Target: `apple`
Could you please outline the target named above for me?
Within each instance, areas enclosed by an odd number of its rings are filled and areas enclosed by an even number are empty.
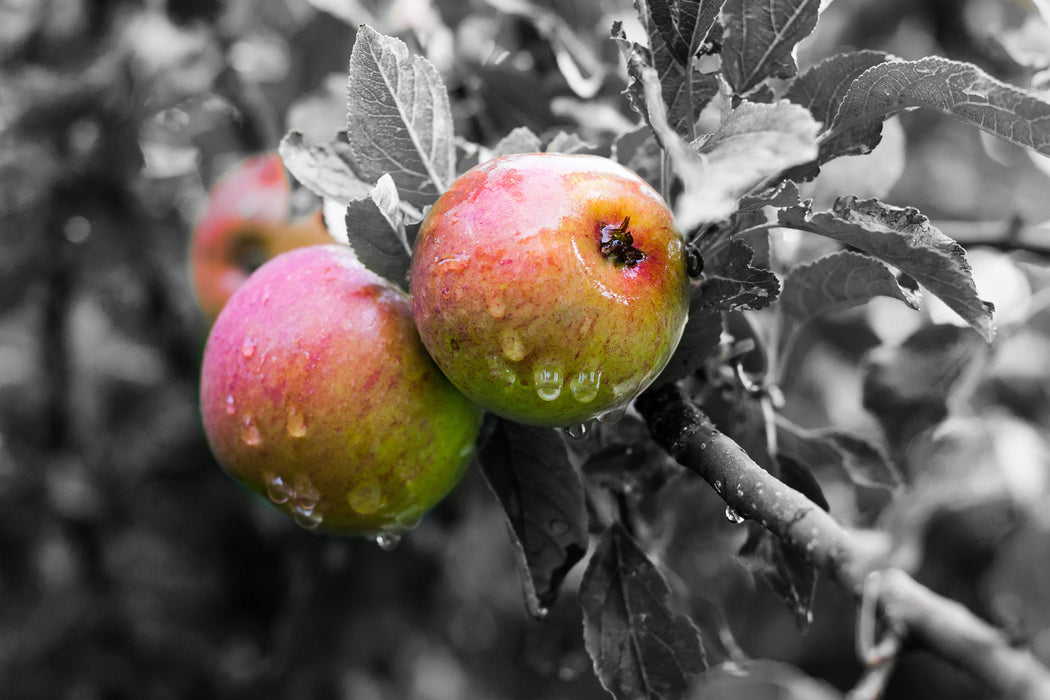
[[[294,518],[301,526],[345,535],[395,536],[411,528],[456,485],[471,459],[482,413],[443,376],[424,349],[413,322],[409,297],[395,286],[362,266],[348,247],[333,244],[303,248],[279,255],[259,268],[232,296],[215,321],[205,346],[200,391],[202,418],[208,442],[219,463],[232,477]]]
[[[409,281],[414,314],[424,344],[444,373],[466,395],[490,411],[513,421],[540,426],[572,427],[594,418],[613,420],[663,369],[680,339],[688,310],[689,285],[684,241],[674,227],[671,213],[659,194],[633,172],[608,159],[592,155],[525,154],[498,158],[467,171],[439,198],[422,223],[415,245]]]
[[[279,155],[273,151],[248,158],[224,176],[211,190],[205,209],[193,232],[191,247],[191,263],[193,282],[200,307],[209,321],[213,321],[232,294],[261,263],[285,251],[304,246],[332,243],[319,210],[301,219],[292,220],[290,186]]]

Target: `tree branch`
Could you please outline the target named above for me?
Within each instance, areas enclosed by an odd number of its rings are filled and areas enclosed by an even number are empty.
[[[988,247],[1005,252],[1023,252],[1050,259],[1050,246],[1045,243],[1050,232],[1050,228],[1046,225],[1025,226],[1019,218],[1008,221],[973,221],[931,220],[931,224],[955,240],[967,250],[973,247]]]
[[[716,429],[711,421],[676,385],[667,385],[644,393],[635,403],[656,442],[676,460],[708,481],[735,512],[762,525],[859,600],[862,596],[864,579],[877,565],[842,526],[802,494],[782,483],[753,461],[737,443]],[[1004,636],[958,603],[945,599],[918,583],[901,570],[884,571],[879,591],[879,604],[884,616],[925,648],[980,680],[999,695],[1020,700],[1050,700],[1050,672],[1027,650],[1012,648]]]

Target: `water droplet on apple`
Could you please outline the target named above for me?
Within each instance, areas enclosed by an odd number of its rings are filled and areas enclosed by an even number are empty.
[[[514,370],[503,362],[499,357],[491,356],[488,360],[490,371],[495,380],[508,386],[513,385],[516,380],[516,374]]]
[[[286,427],[288,435],[293,438],[300,438],[305,436],[307,432],[305,417],[299,409],[295,405],[290,405],[287,410],[287,416]]]
[[[308,530],[316,529],[323,521],[323,515],[312,507],[307,507],[300,505],[293,506],[292,512],[294,521],[301,527]]]
[[[294,481],[294,490],[292,498],[296,506],[300,507],[307,510],[311,510],[316,507],[320,499],[321,495],[319,491],[312,483],[306,475],[299,474]]]
[[[508,328],[502,330],[499,335],[500,346],[505,357],[509,360],[516,362],[521,361],[527,355],[527,351],[523,342],[517,331]]]
[[[244,417],[240,435],[243,442],[250,447],[258,447],[262,442],[261,434],[255,422],[254,417],[250,414],[246,414]]]
[[[282,504],[288,501],[292,496],[294,492],[290,485],[285,482],[280,476],[274,475],[270,475],[267,479],[267,496],[274,504]]]
[[[589,427],[586,423],[581,423],[581,424],[569,426],[564,429],[564,431],[569,437],[577,440],[582,439],[587,435]]]
[[[271,285],[266,284],[262,293],[261,300],[262,305],[267,305],[270,299],[272,292]]]
[[[534,372],[534,381],[538,397],[545,401],[552,401],[558,398],[562,390],[563,382],[560,371],[556,368],[552,367],[539,367]]]
[[[227,415],[234,415],[236,411],[235,399],[232,394],[227,394],[225,401],[225,410]]]
[[[552,532],[559,535],[567,533],[570,527],[567,521],[559,519],[550,521],[549,526]]]
[[[377,545],[381,549],[385,551],[391,551],[397,548],[400,543],[402,538],[401,535],[392,533],[383,533],[376,536],[375,540]]]
[[[257,344],[255,340],[249,336],[244,339],[242,346],[242,354],[246,359],[250,358],[254,355]]]
[[[380,509],[384,504],[385,500],[382,491],[378,485],[369,483],[359,485],[350,492],[347,497],[350,507],[356,512],[367,515],[374,513]]]
[[[600,383],[601,374],[600,370],[591,370],[587,371],[580,371],[570,382],[570,389],[573,396],[579,403],[587,403],[593,400],[597,395]]]
[[[726,519],[732,523],[737,524],[742,524],[746,519],[729,506],[727,506],[725,510],[725,515]]]
[[[614,424],[622,420],[626,413],[628,406],[626,403],[611,408],[601,413],[597,416],[597,420],[604,424]]]

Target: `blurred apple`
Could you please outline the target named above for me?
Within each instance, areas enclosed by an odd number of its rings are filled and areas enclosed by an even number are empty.
[[[235,167],[212,188],[205,209],[194,230],[191,246],[192,279],[199,304],[208,321],[213,321],[235,290],[263,263],[281,253],[304,246],[332,243],[319,210],[299,219],[292,218],[291,190],[280,156],[271,152],[251,157]]]

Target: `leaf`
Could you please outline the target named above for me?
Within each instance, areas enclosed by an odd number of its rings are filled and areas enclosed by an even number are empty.
[[[988,349],[980,343],[979,336],[962,327],[950,325],[923,326],[897,347],[883,347],[873,353],[864,378],[863,393],[863,406],[878,418],[892,445],[903,447],[913,435],[937,424],[947,416],[949,400],[956,388],[963,385],[970,372],[984,360]]]
[[[451,183],[456,175],[452,116],[445,88],[437,69],[422,56],[410,56],[407,46],[401,40],[383,35],[365,24],[358,31],[349,63],[347,133],[355,170],[367,181],[374,181],[387,172],[392,176],[402,197],[409,202],[419,207],[431,204]]]
[[[794,103],[806,107],[817,121],[822,123],[824,132],[829,130],[844,99],[855,79],[871,67],[890,60],[891,55],[878,51],[855,51],[836,55],[824,60],[800,74],[790,85],[784,97]],[[818,165],[839,156],[868,153],[877,145],[881,137],[881,120],[873,124],[862,124],[854,129],[847,129],[832,137],[821,139],[818,159],[808,171],[792,173],[797,177],[809,179],[817,175]]]
[[[798,70],[792,53],[796,44],[811,33],[816,25],[821,0],[767,0],[763,2],[753,2],[749,0],[727,0],[723,10],[725,33],[722,51],[724,75],[738,96],[746,94],[768,77],[787,78],[794,76]]]
[[[337,140],[315,145],[306,144],[302,134],[292,130],[282,140],[279,146],[279,153],[286,167],[299,182],[319,196],[344,202],[367,195],[371,188],[369,184],[361,179],[354,168],[350,146],[344,142]]]
[[[808,162],[817,157],[817,133],[819,126],[805,108],[783,101],[772,104],[744,102],[728,113],[717,131],[699,148],[698,164],[688,161],[683,167],[696,170],[695,174],[682,172],[680,163],[674,162],[686,188],[677,203],[676,214],[682,228],[688,230],[697,224],[725,219],[737,210],[740,197],[767,179],[793,166]]]
[[[705,305],[703,294],[694,291],[690,300],[689,315],[680,341],[666,366],[654,383],[658,386],[666,383],[675,382],[692,374],[701,367],[718,349],[723,329],[723,321],[721,312]]]
[[[588,543],[587,516],[582,485],[570,462],[563,440],[557,432],[496,419],[494,432],[479,453],[485,479],[505,510],[520,565],[527,609],[532,616],[542,619],[555,600],[566,574],[585,555]]]
[[[771,188],[756,194],[743,197],[739,203],[740,210],[746,212],[754,211],[766,206],[781,208],[800,205],[800,195],[798,186],[790,180],[786,180]]]
[[[495,144],[492,150],[491,157],[493,159],[507,155],[525,153],[537,153],[542,151],[541,141],[528,127],[520,126],[514,129]]]
[[[826,512],[830,512],[830,506],[818,481],[810,469],[803,463],[783,454],[778,454],[775,460],[780,472],[780,477],[784,484],[798,491]]]
[[[998,80],[971,64],[938,57],[928,57],[915,61],[892,61],[869,68],[854,81],[847,93],[825,140],[849,133],[858,133],[875,126],[887,117],[909,108],[922,107],[936,109],[1014,144],[1032,149],[1044,155],[1050,155],[1050,103],[1029,92]]]
[[[714,310],[741,309],[757,310],[766,307],[776,299],[780,291],[780,284],[775,274],[768,270],[751,266],[754,252],[749,246],[738,239],[730,241],[728,251],[714,261],[709,261],[701,285],[702,294],[701,305]]]
[[[813,430],[806,430],[779,416],[776,420],[778,454],[787,457],[816,471],[833,470],[843,470],[853,484],[866,487],[896,490],[904,483],[902,477],[882,449],[858,435],[832,428]]]
[[[780,297],[780,304],[784,312],[803,323],[819,315],[861,305],[878,296],[883,296],[898,299],[914,309],[919,309],[920,294],[902,286],[890,270],[883,264],[867,255],[848,251],[840,251],[822,257],[810,263],[797,266],[786,277]]]
[[[595,145],[584,140],[577,134],[560,131],[549,141],[544,152],[553,153],[572,154],[595,149]]]
[[[843,197],[836,200],[832,211],[809,215],[806,207],[785,208],[779,212],[779,220],[784,225],[828,237],[859,249],[905,272],[962,317],[989,343],[994,339],[993,305],[979,298],[963,248],[929,223],[928,219],[913,208],[903,208],[885,204],[874,199],[858,200],[854,197]]]
[[[584,615],[584,634],[587,649],[594,663],[595,671],[604,688],[617,698],[658,698],[669,700],[683,697],[697,674],[704,670],[706,661],[699,631],[690,619],[673,611],[669,603],[670,591],[661,574],[619,524],[613,524],[601,537],[581,583],[580,600]]]
[[[644,102],[641,74],[648,68],[654,68],[667,114],[666,119],[675,132],[691,139],[695,137],[694,125],[702,109],[720,90],[716,74],[704,74],[694,70],[692,59],[681,61],[661,31],[659,25],[670,23],[668,31],[677,36],[677,27],[665,0],[653,2],[651,10],[646,0],[636,0],[640,21],[647,32],[649,48],[628,41],[620,23],[614,23],[613,35],[626,59],[630,78],[627,93],[634,108],[648,121],[648,111],[643,108]],[[668,13],[658,19],[651,13],[662,11]],[[688,45],[684,45],[683,51],[688,51]],[[659,132],[650,124],[658,136]]]
[[[752,529],[748,540],[739,553],[744,563],[755,575],[759,576],[784,603],[794,615],[796,624],[804,633],[812,622],[812,608],[816,590],[817,572],[814,566],[804,559],[794,548],[787,546],[765,529]]]
[[[368,195],[350,201],[345,214],[348,242],[364,265],[381,276],[407,289],[407,274],[411,261],[411,244],[407,237],[406,224],[396,188],[390,175],[383,175]]]

